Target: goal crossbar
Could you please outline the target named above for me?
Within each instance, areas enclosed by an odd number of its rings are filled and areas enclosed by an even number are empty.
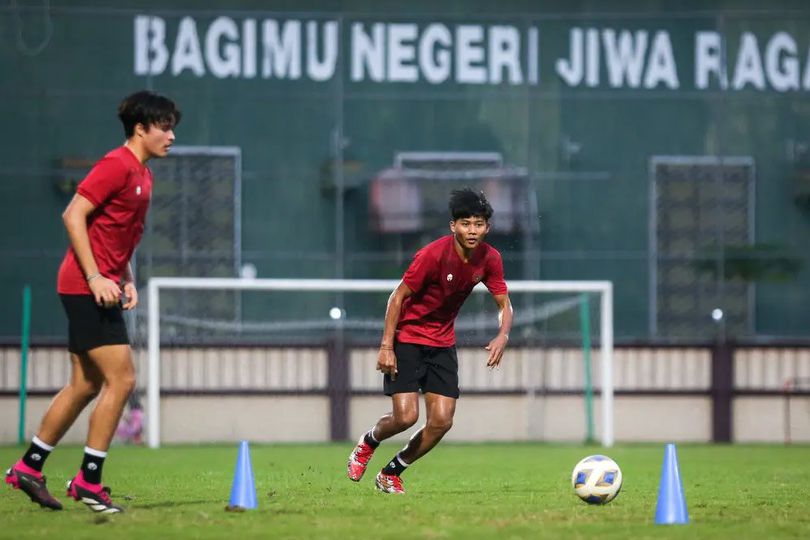
[[[149,448],[159,448],[160,442],[160,289],[205,290],[261,290],[265,291],[391,292],[400,284],[399,280],[341,279],[258,279],[224,278],[155,277],[148,280],[148,314],[147,435]],[[562,293],[592,293],[600,295],[600,344],[602,431],[601,441],[603,446],[610,447],[614,444],[613,411],[613,289],[611,281],[542,281],[521,280],[507,282],[510,292],[537,293],[547,292]],[[478,293],[488,291],[482,283],[473,289]]]

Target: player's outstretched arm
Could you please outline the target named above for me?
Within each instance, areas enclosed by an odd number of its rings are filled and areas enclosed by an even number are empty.
[[[397,364],[394,352],[395,331],[398,324],[404,300],[410,296],[413,292],[403,281],[398,286],[392,293],[389,298],[386,310],[384,331],[378,356],[377,370],[389,375],[393,381],[396,379],[397,371]]]
[[[95,205],[83,196],[76,194],[66,208],[62,216],[71,244],[97,304],[111,307],[119,301],[121,292],[120,287],[113,281],[100,274],[91,249],[87,228],[87,218],[95,209]]]
[[[508,294],[492,295],[499,308],[499,333],[485,348],[489,353],[487,364],[488,367],[493,368],[497,367],[500,363],[509,338],[509,332],[511,331],[513,316],[513,309]]]

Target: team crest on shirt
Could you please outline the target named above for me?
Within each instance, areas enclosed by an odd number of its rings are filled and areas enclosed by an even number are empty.
[[[136,195],[140,195],[142,191],[141,186],[137,186],[135,192],[136,190]]]
[[[448,282],[451,282],[453,279],[453,274],[448,274],[446,278]]]

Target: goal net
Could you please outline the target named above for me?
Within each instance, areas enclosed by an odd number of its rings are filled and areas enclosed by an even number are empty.
[[[137,326],[134,340],[149,345],[140,367],[141,381],[146,381],[148,442],[153,448],[161,445],[162,394],[234,395],[239,393],[293,396],[306,393],[328,401],[331,439],[342,440],[354,435],[363,401],[380,395],[380,374],[374,370],[387,299],[399,282],[390,280],[250,279],[166,277],[149,279],[145,324]],[[497,307],[481,284],[463,306],[456,323],[461,393],[487,405],[498,403],[509,417],[522,419],[487,431],[465,430],[472,437],[485,440],[586,440],[597,436],[605,447],[613,444],[612,352],[613,348],[612,283],[595,281],[509,281],[509,291],[515,311],[509,346],[499,371],[485,369],[487,353],[483,348],[498,332]],[[228,301],[238,296],[237,312],[207,309],[220,297]],[[592,415],[593,391],[598,394],[600,414]],[[561,399],[575,400],[583,406],[560,407]]]

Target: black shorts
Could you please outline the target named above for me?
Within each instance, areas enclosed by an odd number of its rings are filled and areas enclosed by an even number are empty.
[[[384,393],[389,396],[398,393],[420,392],[425,393],[430,392],[453,398],[459,398],[458,373],[458,361],[455,347],[443,348],[416,344],[395,342],[394,351],[397,361],[397,377],[393,382],[388,374],[384,375]]]
[[[81,353],[105,345],[130,344],[121,306],[117,305],[111,308],[104,308],[97,305],[92,295],[75,295],[59,294],[68,319],[68,350],[72,353]]]

